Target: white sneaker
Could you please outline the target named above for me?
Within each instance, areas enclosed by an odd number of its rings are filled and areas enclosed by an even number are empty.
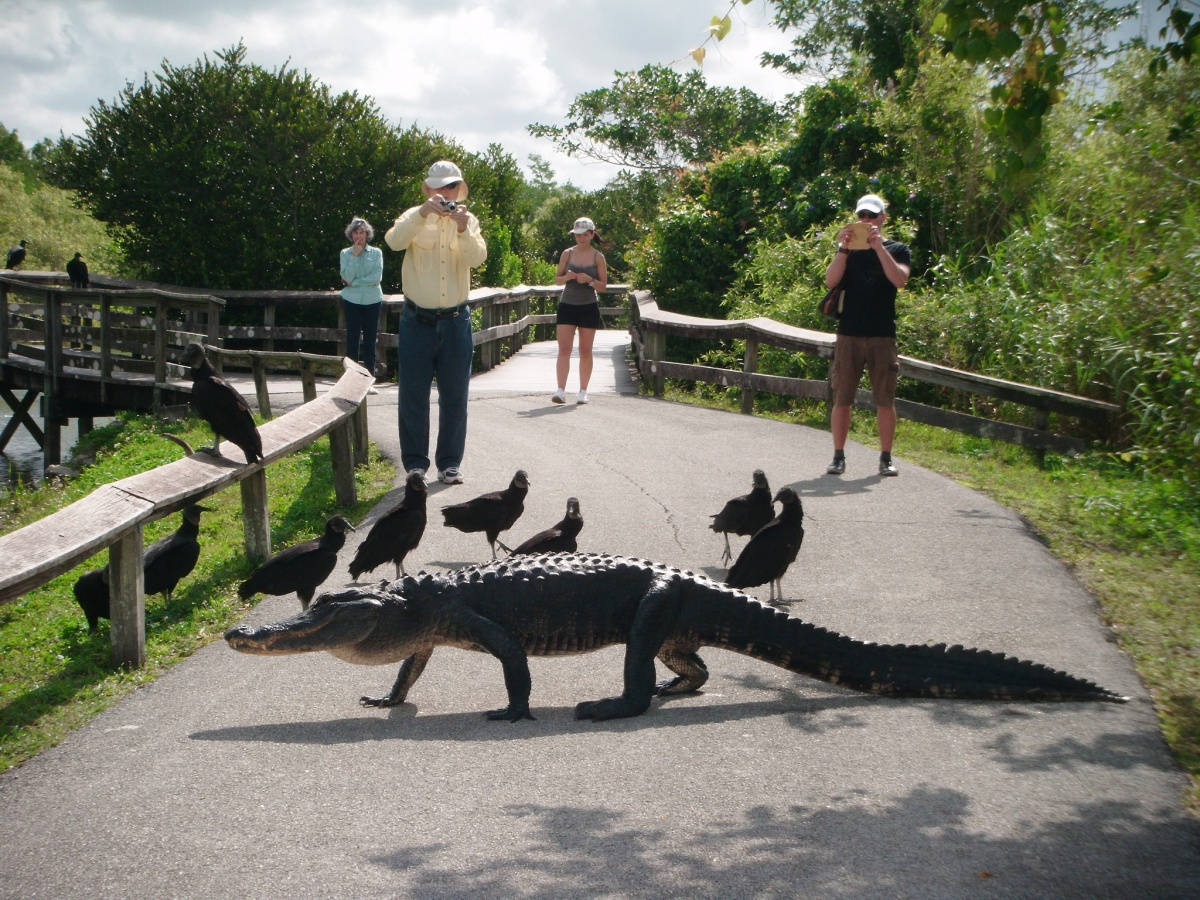
[[[586,390],[578,392],[577,400],[577,404],[587,404],[589,401],[588,394]]]
[[[551,401],[557,404],[561,404],[565,403],[565,390],[559,389],[551,397]]]
[[[457,467],[449,467],[439,473],[439,480],[447,485],[458,484],[462,484],[464,479],[460,469]]]

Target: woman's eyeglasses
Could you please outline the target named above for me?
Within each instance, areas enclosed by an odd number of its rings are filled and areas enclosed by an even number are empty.
[[[879,213],[863,210],[857,212],[858,219],[874,219],[878,218],[880,214]]]

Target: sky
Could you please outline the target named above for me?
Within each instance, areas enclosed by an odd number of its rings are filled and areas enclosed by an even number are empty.
[[[473,152],[497,142],[528,171],[530,153],[549,161],[557,179],[590,191],[604,185],[618,172],[613,166],[562,156],[549,141],[528,135],[528,123],[560,124],[577,94],[612,84],[614,71],[630,71],[652,62],[687,71],[695,66],[688,53],[704,41],[711,16],[726,14],[730,0],[443,0],[437,3],[391,0],[338,3],[303,0],[0,0],[5,27],[0,54],[0,123],[17,133],[27,148],[41,139],[84,133],[84,118],[98,101],[114,102],[127,82],[139,84],[165,61],[181,67],[243,42],[249,61],[273,70],[285,65],[308,72],[336,92],[349,90],[372,97],[389,123],[438,131]],[[709,42],[702,70],[711,85],[749,88],[774,102],[802,89],[800,80],[759,66],[761,52],[787,49],[788,39],[771,26],[765,0],[755,0],[732,11],[733,29],[722,42]]]

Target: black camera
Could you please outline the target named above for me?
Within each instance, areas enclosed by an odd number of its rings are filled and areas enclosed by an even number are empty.
[[[452,200],[447,200],[443,199],[441,202],[441,207],[445,210],[453,212],[457,207],[457,203]]]

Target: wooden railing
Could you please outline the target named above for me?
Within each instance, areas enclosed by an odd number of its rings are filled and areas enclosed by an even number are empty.
[[[339,367],[346,348],[343,306],[336,291],[219,291],[197,294],[143,282],[96,276],[90,289],[74,290],[58,272],[24,272],[0,276],[0,397],[13,409],[14,417],[0,436],[0,451],[18,426],[24,424],[42,448],[46,464],[61,462],[60,428],[71,418],[79,419],[81,434],[89,430],[93,416],[112,415],[118,409],[156,410],[187,401],[187,372],[175,362],[188,342],[201,341],[209,345],[218,372],[227,365],[248,367],[254,375],[259,410],[271,415],[266,373],[299,369],[309,399],[312,379],[330,355]],[[540,328],[551,338],[559,287],[518,287],[508,290],[482,287],[471,292],[469,301],[478,318],[476,372],[490,369],[518,350]],[[384,299],[379,340],[381,356],[395,372],[396,328],[405,298],[390,294]],[[27,411],[38,394],[43,395],[44,430]],[[600,311],[609,318],[626,314],[624,305],[605,305]],[[619,300],[628,290],[622,285],[610,285],[606,294]],[[12,392],[24,388],[24,399]]]
[[[830,401],[831,395],[829,380],[795,378],[758,373],[757,369],[760,346],[771,346],[832,360],[836,335],[783,324],[767,318],[715,320],[661,311],[649,292],[635,291],[632,295],[632,334],[638,369],[659,397],[666,377],[740,388],[742,412],[753,413],[754,393],[760,391],[785,396]],[[976,374],[900,355],[900,376],[1035,409],[1034,427],[990,419],[897,398],[897,415],[911,420],[1016,444],[1040,451],[1073,452],[1087,448],[1088,442],[1075,436],[1055,434],[1046,429],[1050,412],[1089,422],[1107,437],[1119,407],[1107,402]],[[665,341],[668,335],[709,340],[745,340],[744,366],[741,371],[668,361]],[[862,408],[874,408],[869,391],[858,390],[855,405]]]
[[[355,504],[354,462],[366,458],[366,415],[363,400],[374,379],[360,366],[346,359],[342,378],[327,392],[260,426],[264,460],[251,465],[198,452],[172,463],[100,487],[86,497],[34,523],[0,537],[0,603],[7,602],[43,584],[107,547],[109,551],[110,619],[114,662],[139,667],[145,662],[145,606],[143,576],[143,529],[147,524],[237,483],[241,489],[244,542],[248,559],[265,559],[270,553],[266,468],[329,433],[336,503],[344,507]]]

